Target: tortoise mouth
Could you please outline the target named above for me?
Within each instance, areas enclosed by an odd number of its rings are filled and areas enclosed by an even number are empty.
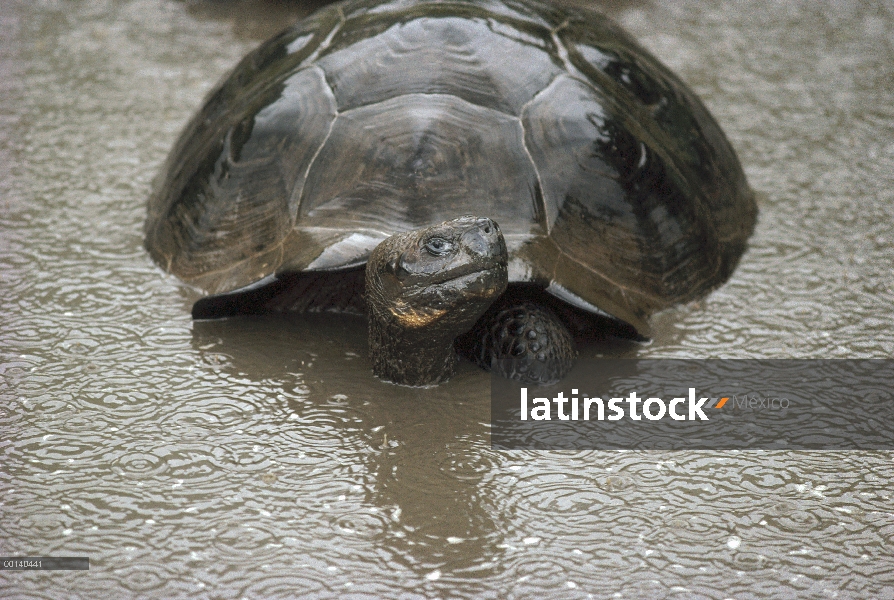
[[[504,292],[507,285],[507,269],[502,264],[491,268],[457,276],[447,281],[455,286],[462,288],[465,292],[467,298],[492,298]]]
[[[485,269],[475,268],[456,269],[439,278],[438,282],[428,281],[426,285],[420,284],[411,288],[405,288],[401,295],[403,303],[417,310],[437,310],[445,313],[445,323],[463,322],[466,329],[504,292],[508,284],[506,265],[495,265]]]
[[[410,293],[422,291],[435,287],[448,286],[459,289],[463,289],[466,293],[477,297],[488,295],[488,291],[497,288],[505,288],[507,280],[507,268],[505,264],[497,263],[486,268],[473,264],[460,266],[436,275],[431,275],[427,277],[418,277],[416,281],[409,281],[405,283],[405,290]]]

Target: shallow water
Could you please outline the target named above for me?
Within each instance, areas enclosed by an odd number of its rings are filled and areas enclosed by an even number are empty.
[[[6,1],[0,11],[0,555],[90,556],[90,572],[2,572],[0,594],[3,598],[116,597],[276,598],[296,596],[707,598],[789,597],[894,598],[894,470],[889,452],[596,452],[492,451],[489,447],[488,375],[465,363],[454,380],[436,390],[411,390],[381,383],[369,373],[363,320],[351,317],[257,318],[193,324],[188,310],[196,294],[154,266],[142,248],[142,224],[150,182],[179,131],[211,85],[247,51],[301,12],[290,5],[252,1],[200,4],[162,0]],[[618,342],[584,348],[585,356],[692,357],[892,357],[894,290],[894,11],[890,3],[684,1],[672,3],[614,2],[605,8],[697,90],[729,135],[760,198],[761,217],[750,248],[731,281],[703,301],[656,317],[656,338],[649,346]]]

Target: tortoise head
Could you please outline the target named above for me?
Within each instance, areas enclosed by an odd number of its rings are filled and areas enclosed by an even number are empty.
[[[496,223],[492,219],[466,216],[426,228],[394,235],[373,249],[366,268],[367,308],[370,320],[370,351],[376,374],[391,381],[413,385],[431,385],[450,376],[454,362],[453,339],[470,329],[491,304],[505,291],[507,284],[507,251],[503,237]],[[449,372],[435,377],[436,381],[422,382],[428,375],[408,376],[395,372],[396,366],[413,371],[412,364],[430,362],[429,358],[439,365],[445,361],[450,365]],[[391,364],[387,369],[378,367],[385,363]]]
[[[408,329],[458,327],[453,336],[466,332],[507,287],[507,251],[503,237],[496,223],[490,219],[466,216],[423,229],[393,235],[374,249],[367,264],[367,292],[369,310],[379,316]]]

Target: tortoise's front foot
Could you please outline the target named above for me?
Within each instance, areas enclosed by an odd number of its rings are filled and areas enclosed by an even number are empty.
[[[572,367],[577,356],[572,337],[564,323],[546,307],[530,302],[524,302],[515,305],[496,307],[490,310],[478,321],[473,329],[458,340],[458,350],[485,369],[495,371],[508,378],[535,384],[553,384],[563,378]]]

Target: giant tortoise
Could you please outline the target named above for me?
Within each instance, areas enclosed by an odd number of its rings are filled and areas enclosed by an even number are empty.
[[[648,337],[650,315],[667,307],[700,298],[727,279],[741,257],[756,220],[756,206],[739,161],[723,132],[694,92],[608,18],[591,10],[524,0],[351,0],[327,6],[255,49],[216,86],[179,138],[153,187],[146,226],[146,248],[159,265],[209,294],[193,306],[196,319],[278,308],[365,310],[369,317],[370,353],[376,375],[399,384],[424,386],[438,384],[455,372],[456,348],[483,366],[527,382],[557,381],[576,357],[569,325],[578,329],[616,323],[633,336]]]

